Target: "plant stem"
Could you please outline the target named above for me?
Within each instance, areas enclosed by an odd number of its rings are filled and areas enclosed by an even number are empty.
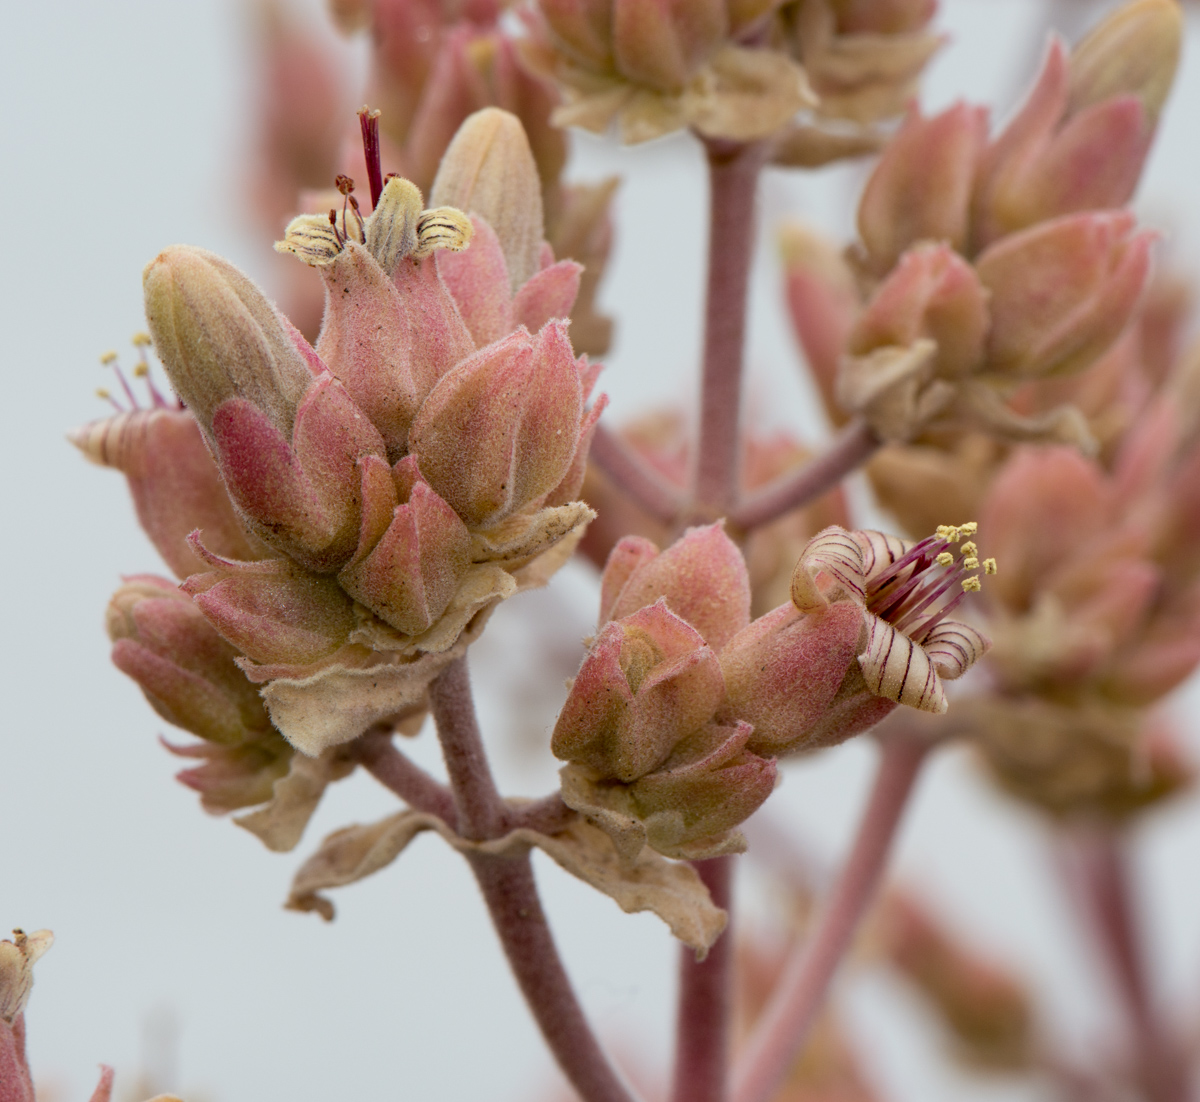
[[[727,514],[737,499],[739,473],[739,430],[748,284],[754,241],[754,218],[757,183],[767,150],[762,143],[743,145],[707,142],[710,189],[710,225],[699,439],[694,491],[695,504],[701,512],[717,517]]]
[[[755,493],[735,508],[730,519],[738,529],[748,532],[812,502],[839,484],[843,478],[860,466],[879,448],[880,442],[866,422],[856,419],[847,424],[836,436],[825,451],[795,472],[786,474]]]
[[[529,855],[511,859],[476,853],[468,857],[507,959],[546,1042],[563,1071],[584,1102],[635,1102],[604,1054],[585,1017],[563,965],[541,907]],[[431,705],[457,811],[458,832],[467,839],[482,840],[499,836],[506,828],[506,812],[489,767],[480,734],[464,656],[450,665],[430,686]]]
[[[790,956],[776,989],[749,1042],[746,1053],[735,1070],[734,1102],[767,1102],[782,1082],[801,1050],[820,1009],[837,968],[881,882],[891,844],[929,745],[916,739],[897,737],[884,742],[878,772],[853,847],[809,936]]]
[[[610,431],[602,423],[597,425],[589,453],[589,460],[595,464],[626,497],[657,520],[667,525],[674,525],[683,509],[682,494],[645,463],[619,435]]]
[[[681,946],[679,1003],[672,1102],[726,1102],[728,1087],[730,1031],[732,1015],[734,944],[728,925],[702,962],[698,962],[693,950]],[[707,887],[715,904],[730,911],[733,897],[734,857],[724,856],[695,863],[696,870]]]
[[[1101,827],[1082,839],[1085,863],[1083,881],[1092,918],[1122,1000],[1136,1041],[1140,1077],[1148,1098],[1156,1102],[1186,1102],[1190,1098],[1187,1067],[1174,1039],[1170,1036],[1154,1005],[1147,974],[1124,842],[1113,830]]]
[[[414,763],[392,744],[390,732],[370,732],[359,739],[358,752],[360,762],[378,781],[397,795],[415,810],[437,815],[450,825],[455,824],[457,814],[454,798],[448,788]]]

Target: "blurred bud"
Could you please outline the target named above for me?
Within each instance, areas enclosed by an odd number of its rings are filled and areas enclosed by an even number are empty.
[[[864,623],[861,609],[849,602],[832,605],[824,611],[805,615],[789,603],[754,621],[734,637],[721,652],[721,666],[727,690],[727,713],[751,724],[754,729],[747,746],[754,753],[775,757],[807,743],[810,734],[832,704],[840,686],[864,645]]]
[[[488,528],[547,494],[561,481],[571,464],[579,437],[582,414],[581,378],[563,323],[550,323],[535,338],[522,330],[481,350],[445,374],[426,400],[410,431],[410,449],[428,483],[471,528]]]
[[[559,46],[569,55],[590,68],[602,70],[613,66],[613,0],[540,0],[538,7]]]
[[[156,712],[166,721],[215,743],[235,746],[250,735],[271,730],[262,698],[235,663],[238,653],[217,632],[190,598],[168,580],[145,575],[129,579],[112,597],[106,615],[107,632],[113,643],[112,660],[123,673],[135,680]]]
[[[895,893],[887,901],[880,924],[885,950],[893,965],[929,999],[954,1038],[958,1055],[974,1066],[1011,1071],[1027,1068],[1034,1057],[1034,1025],[1030,995],[1016,977],[960,945],[915,900]]]
[[[276,782],[288,774],[294,752],[290,744],[276,731],[269,730],[237,745],[225,745],[203,742],[179,746],[162,740],[169,752],[179,757],[199,760],[200,764],[181,769],[175,776],[178,781],[199,794],[202,808],[210,815],[219,815],[266,803],[273,797]]]
[[[1184,31],[1183,13],[1177,0],[1133,0],[1114,11],[1097,26],[1071,51],[1068,112],[1075,114],[1092,105],[1120,96],[1134,96],[1139,100],[1151,125],[1155,124],[1172,86],[1180,56]]]
[[[613,0],[613,48],[616,69],[630,81],[665,91],[679,91],[724,38],[728,28],[728,14],[723,0]]]
[[[28,936],[22,930],[13,930],[13,939],[0,941],[0,1021],[10,1024],[23,1012],[28,1000],[33,981],[32,966],[53,945],[54,937],[50,930],[39,930]]]
[[[690,529],[661,554],[650,541],[636,537],[623,538],[612,551],[602,577],[601,623],[624,617],[664,597],[670,610],[694,627],[714,651],[718,652],[749,622],[750,592],[748,573],[741,553],[719,523]]]
[[[921,240],[943,241],[960,252],[967,243],[972,185],[987,129],[987,111],[960,103],[931,118],[924,118],[914,106],[886,148],[864,190],[858,212],[858,228],[872,271],[879,276],[890,270],[905,250]]]
[[[979,279],[988,292],[992,323],[984,371],[1002,377],[1042,377],[1077,372],[1090,365],[1121,335],[1137,308],[1149,274],[1152,233],[1133,233],[1134,217],[1121,211],[1072,215],[1006,237],[985,251],[975,264]]]
[[[354,560],[337,577],[343,589],[395,628],[408,635],[416,635],[428,629],[443,614],[470,564],[471,540],[467,528],[451,508],[421,480],[412,487],[408,500],[395,508],[393,519],[377,543],[368,551],[362,544]]]
[[[544,232],[541,186],[529,141],[519,119],[509,112],[490,106],[466,118],[443,156],[431,193],[431,202],[482,216],[495,231],[506,259],[509,277],[514,292],[539,269],[539,254]]]
[[[780,244],[786,284],[786,300],[794,331],[801,345],[809,369],[820,390],[827,413],[835,424],[841,425],[848,418],[835,397],[838,368],[860,304],[851,269],[833,243],[805,225],[790,222],[781,232]]]
[[[875,292],[848,338],[848,351],[853,355],[863,355],[888,345],[907,347],[924,337],[938,344],[933,369],[938,378],[957,379],[976,369],[982,358],[989,323],[987,296],[973,268],[945,244],[928,244],[909,249]]]
[[[668,610],[662,598],[652,605],[606,625],[581,666],[554,729],[551,748],[556,757],[587,766],[602,777],[630,783],[662,765],[678,742],[711,719],[724,694],[720,664],[697,630]]]
[[[235,397],[254,404],[279,433],[290,436],[297,409],[313,379],[315,358],[301,337],[246,276],[220,257],[197,247],[175,246],[165,250],[145,268],[143,278],[147,318],[155,346],[173,386],[207,434],[218,406]]]
[[[266,664],[309,664],[336,652],[344,643],[356,623],[351,602],[335,580],[306,571],[281,558],[249,563],[237,563],[208,555],[209,565],[217,569],[190,577],[181,587],[191,595],[196,605],[221,635],[254,661]]]
[[[202,562],[191,551],[186,538],[195,529],[202,531],[206,544],[219,554],[233,558],[254,559],[266,552],[262,544],[244,530],[194,418],[187,410],[157,408],[126,412],[88,424],[67,436],[93,463],[118,469],[127,477],[139,522],[171,570],[181,579],[204,568]]]

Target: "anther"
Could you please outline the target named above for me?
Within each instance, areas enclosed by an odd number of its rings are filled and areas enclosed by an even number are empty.
[[[948,551],[939,554],[935,560],[937,564],[944,567],[949,566],[954,562],[954,556]]]
[[[975,570],[979,568],[979,561],[977,557],[973,555],[971,555],[964,558],[962,565],[965,570]]]
[[[974,536],[978,530],[978,522],[968,522],[958,526],[958,530],[964,535],[969,536]]]
[[[147,348],[151,346],[153,342],[149,334],[143,331],[139,331],[134,334],[132,338],[132,343],[136,348],[141,349]]]
[[[974,576],[966,578],[962,581],[961,585],[964,592],[979,592],[981,589],[981,583],[978,576]]]
[[[100,356],[99,361],[103,366],[109,366],[117,361],[118,355],[116,351],[112,350],[108,350]]]
[[[140,379],[148,377],[150,372],[149,365],[143,362],[139,362],[132,370],[133,376]]]
[[[977,554],[977,547],[975,543],[971,541],[962,544],[960,548],[960,553],[964,556],[973,556]]]
[[[985,575],[993,575],[997,574],[997,564],[995,558],[988,558],[983,561],[983,567]]]

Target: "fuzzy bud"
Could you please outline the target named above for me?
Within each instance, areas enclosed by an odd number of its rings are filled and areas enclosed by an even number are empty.
[[[728,30],[728,14],[723,0],[613,0],[614,57],[617,70],[632,82],[665,91],[678,91],[720,43]]]
[[[54,935],[48,930],[39,930],[28,936],[21,929],[13,932],[13,939],[0,941],[0,1021],[10,1024],[23,1012],[28,1000],[33,981],[32,966],[53,945]]]

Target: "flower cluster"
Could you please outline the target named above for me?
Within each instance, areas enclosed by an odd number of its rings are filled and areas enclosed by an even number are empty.
[[[904,443],[926,433],[980,425],[999,438],[1092,443],[1080,416],[1066,407],[1026,416],[1005,403],[1004,398],[1023,382],[1078,373],[1097,361],[1125,331],[1141,300],[1149,271],[1150,234],[1135,231],[1133,216],[1121,209],[1133,193],[1178,61],[1182,15],[1173,0],[1135,0],[1103,23],[1069,54],[1054,41],[1027,102],[1003,130],[989,140],[986,111],[960,103],[930,118],[913,108],[882,156],[865,188],[858,211],[859,240],[847,263],[795,233],[787,248],[792,316],[830,404],[843,413],[860,413],[883,441]]]
[[[810,541],[794,571],[791,600],[751,622],[749,578],[743,557],[719,525],[692,529],[663,553],[645,538],[626,537],[613,549],[603,575],[600,628],[553,730],[552,750],[569,763],[562,772],[563,799],[608,831],[621,854],[633,858],[645,843],[671,857],[702,857],[738,849],[744,842],[731,831],[764,801],[775,784],[775,757],[836,744],[875,725],[900,703],[935,714],[947,709],[942,681],[959,677],[986,651],[989,642],[976,629],[946,617],[980,581],[973,570],[996,571],[992,559],[981,565],[969,538],[975,527],[947,528],[915,545],[878,533],[829,528]]]

